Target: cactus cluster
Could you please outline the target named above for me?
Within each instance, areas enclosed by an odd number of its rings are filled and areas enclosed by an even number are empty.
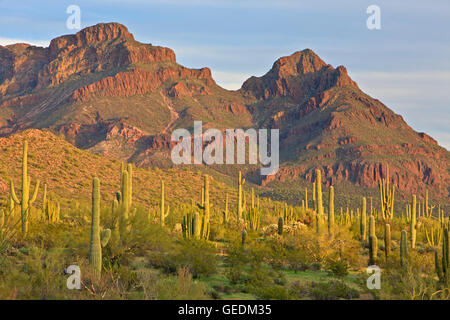
[[[440,225],[439,227],[432,226],[429,228],[425,228],[425,234],[427,241],[428,244],[432,247],[438,247],[441,242],[443,229]]]
[[[381,203],[381,211],[383,219],[386,223],[390,222],[394,215],[394,201],[395,187],[390,188],[389,177],[389,167],[387,164],[386,169],[386,178],[379,180],[380,197]]]
[[[438,250],[435,251],[435,267],[439,280],[443,284],[448,287],[450,284],[450,261],[449,244],[450,240],[449,235],[449,227],[444,228],[443,232],[442,255],[442,259],[439,259]]]
[[[197,204],[197,207],[201,209],[202,213],[201,215],[196,211],[194,206],[187,212],[183,215],[182,226],[182,231],[184,239],[199,239],[208,240],[210,232],[210,222],[209,181],[209,176],[204,174],[204,184],[202,188],[203,192],[202,204]]]
[[[45,183],[44,188],[43,202],[42,211],[43,213],[48,222],[52,223],[56,223],[60,221],[60,204],[58,201],[54,201],[49,198],[51,197],[47,197],[47,186]]]
[[[258,231],[260,224],[260,210],[256,208],[250,208],[252,209],[248,210],[245,221],[248,229],[253,232]]]
[[[389,184],[389,166],[385,178],[379,180],[381,211],[373,209],[371,197],[369,215],[366,196],[362,198],[362,206],[356,209],[356,214],[349,206],[340,208],[340,215],[335,215],[335,191],[333,186],[329,187],[328,208],[327,216],[324,214],[321,170],[316,168],[313,189],[314,210],[309,209],[307,187],[303,199],[296,199],[301,201],[301,209],[286,202],[265,202],[273,207],[272,215],[263,218],[272,218],[273,224],[277,219],[277,233],[282,238],[284,232],[290,233],[291,227],[297,227],[296,220],[311,222],[309,228],[314,229],[318,235],[327,221],[330,244],[339,236],[344,228],[360,236],[362,250],[369,250],[369,265],[377,264],[380,249],[376,232],[377,222],[379,227],[378,233],[381,237],[384,225],[384,251],[386,261],[393,265],[391,230],[395,240],[399,240],[397,230],[402,230],[400,236],[400,265],[405,266],[408,261],[408,250],[419,248],[425,241],[435,249],[435,267],[439,282],[448,286],[450,277],[449,264],[449,223],[442,209],[438,207],[438,214],[435,218],[432,213],[435,206],[430,205],[427,190],[423,202],[419,203],[415,194],[412,200],[406,207],[401,219],[394,216],[394,198],[395,188]],[[108,229],[102,230],[100,212],[100,181],[97,177],[92,180],[92,199],[89,256],[89,261],[95,277],[100,279],[102,270],[102,248],[115,239],[119,239],[129,232],[131,218],[133,218],[132,199],[133,166],[122,164],[120,175],[120,191],[116,193],[112,203],[112,223],[108,222],[112,230]],[[178,223],[175,230],[181,230],[183,237],[188,240],[192,239],[209,241],[212,220],[220,224],[220,210],[214,210],[216,217],[213,213],[210,195],[210,177],[205,173],[201,190],[201,204],[195,204],[194,200],[190,206],[182,207],[181,229]],[[237,212],[235,230],[238,241],[240,232],[242,247],[260,229],[262,214],[259,198],[252,187],[250,194],[244,191],[245,180],[240,171],[238,177]],[[23,235],[27,234],[31,206],[36,200],[39,188],[39,179],[30,198],[30,180],[27,169],[27,141],[23,146],[22,173],[22,192],[20,201],[16,194],[13,181],[9,182],[11,189],[6,211],[0,209],[0,232],[4,229],[8,219],[20,208]],[[151,222],[159,220],[161,226],[165,227],[170,210],[165,198],[165,181],[161,180],[160,202],[148,210],[148,220]],[[42,210],[37,210],[52,224],[60,221],[60,203],[48,193],[46,183],[43,192]],[[234,221],[235,217],[229,217],[229,199],[227,193],[221,222],[224,226],[231,227],[230,219]],[[303,218],[310,218],[309,213],[315,214],[313,222]],[[249,209],[246,204],[246,196],[249,196]],[[173,210],[173,218],[180,211]],[[377,219],[380,212],[381,218]],[[408,240],[411,244],[408,248]]]

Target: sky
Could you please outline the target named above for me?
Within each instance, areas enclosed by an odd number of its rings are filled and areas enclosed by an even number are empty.
[[[138,41],[168,47],[174,50],[179,63],[190,68],[210,67],[217,83],[228,89],[238,89],[244,81],[252,75],[261,76],[269,70],[276,59],[306,48],[312,49],[326,62],[334,66],[344,65],[352,78],[364,92],[381,101],[405,119],[416,131],[428,133],[450,151],[450,0],[425,1],[421,0],[396,1],[332,0],[299,1],[291,0],[91,0],[87,1],[45,0],[0,0],[0,45],[23,42],[47,47],[51,39],[61,35],[74,33],[79,30],[68,29],[66,24],[69,14],[65,12],[70,5],[79,5],[81,12],[81,28],[101,22],[117,22],[125,24]],[[380,10],[380,29],[368,29],[366,21],[372,14],[366,12],[369,5],[377,5]]]

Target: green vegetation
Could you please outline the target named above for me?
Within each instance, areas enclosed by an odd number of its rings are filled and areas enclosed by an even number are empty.
[[[78,197],[62,192],[58,197],[52,193],[59,187],[50,177],[46,177],[41,200],[37,198],[39,183],[30,200],[27,154],[27,144],[23,143],[22,155],[22,201],[16,201],[12,191],[2,199],[0,210],[0,298],[23,299],[437,299],[448,300],[450,296],[449,281],[449,219],[438,209],[438,215],[433,215],[430,203],[424,201],[421,215],[416,215],[416,195],[404,210],[394,210],[394,197],[386,177],[380,181],[380,209],[371,206],[368,214],[366,197],[355,207],[346,206],[335,211],[335,201],[341,196],[340,191],[323,183],[320,170],[316,171],[313,193],[314,206],[308,206],[307,191],[294,205],[258,196],[251,184],[247,189],[240,173],[234,187],[228,187],[208,174],[179,171],[145,170],[95,157],[91,164],[99,173],[100,178],[91,178],[92,184],[79,184]],[[366,266],[375,264],[380,267],[383,281],[381,290],[366,289]],[[70,290],[65,286],[68,276],[62,272],[70,265],[80,266],[82,289]],[[178,192],[182,188],[191,197],[183,199]],[[50,169],[33,165],[33,173]],[[84,201],[84,195],[91,196],[91,205]],[[322,198],[322,189],[328,197],[328,202]],[[30,206],[34,202],[42,202],[42,206]],[[17,177],[11,174],[11,186]],[[328,232],[321,231],[326,224]],[[95,161],[102,162],[101,169]],[[189,184],[183,183],[188,176]]]

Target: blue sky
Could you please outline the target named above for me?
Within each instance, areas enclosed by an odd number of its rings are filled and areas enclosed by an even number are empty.
[[[174,48],[179,63],[191,68],[210,67],[218,84],[230,89],[236,89],[251,75],[259,76],[268,71],[276,59],[305,48],[311,48],[325,61],[336,67],[340,65],[346,66],[350,75],[366,93],[380,100],[403,117],[415,130],[426,132],[438,140],[441,145],[450,150],[450,0],[423,1],[419,0],[400,1],[330,0],[301,1],[277,0],[132,0],[125,1],[113,0],[66,1],[62,0],[18,1],[0,0],[0,45],[18,42],[25,42],[46,46],[53,37],[76,32],[66,28],[67,6],[74,4],[81,7],[81,26],[85,27],[101,22],[119,22],[127,26],[138,41]],[[374,4],[381,8],[381,30],[370,30],[366,27],[367,7]]]

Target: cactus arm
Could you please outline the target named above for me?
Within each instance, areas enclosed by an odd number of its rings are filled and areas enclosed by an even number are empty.
[[[391,214],[391,218],[395,217],[394,216],[394,199],[395,191],[395,187],[393,184],[392,195],[391,202],[390,206],[391,206],[390,210]]]
[[[104,229],[106,230],[102,230],[101,235],[101,246],[104,247],[107,245],[110,239],[111,235],[111,230],[109,229]]]
[[[38,192],[40,183],[40,180],[37,180],[36,184],[31,200],[29,200],[29,203],[30,205],[34,203],[37,197]]]
[[[165,213],[164,218],[166,218],[169,214],[170,210],[170,206],[168,204],[167,209]]]
[[[11,193],[11,197],[16,204],[20,204],[20,202],[15,192],[14,184],[12,180],[10,180],[10,187]]]

